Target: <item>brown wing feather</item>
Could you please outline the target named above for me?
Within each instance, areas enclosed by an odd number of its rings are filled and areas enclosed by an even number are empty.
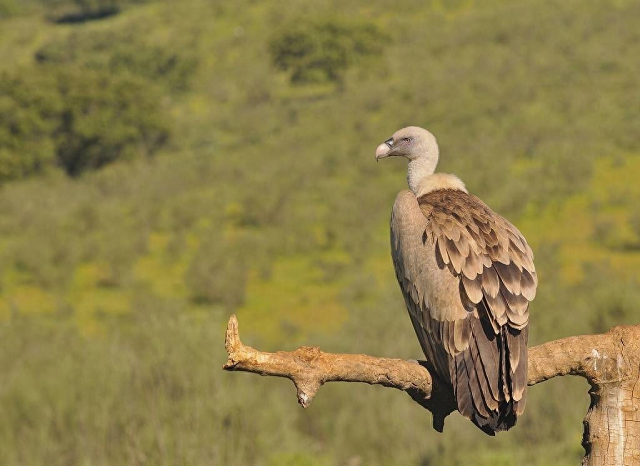
[[[417,335],[426,357],[434,366],[439,377],[452,384],[460,412],[489,434],[510,428],[524,408],[527,373],[528,304],[535,296],[537,281],[531,250],[517,228],[495,213],[478,198],[458,190],[437,190],[418,198],[408,191],[400,192],[394,206],[392,220],[392,253],[397,276]]]

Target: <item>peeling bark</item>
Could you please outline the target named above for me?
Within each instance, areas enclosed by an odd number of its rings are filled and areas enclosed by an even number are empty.
[[[585,450],[583,465],[589,466],[640,465],[640,325],[615,327],[605,334],[576,336],[549,342],[529,349],[529,365],[528,382],[530,386],[557,376],[574,375],[585,377],[590,384],[591,403],[584,421],[583,446]],[[315,347],[301,347],[292,352],[261,352],[243,344],[239,338],[237,318],[231,315],[226,332],[225,345],[229,357],[223,368],[229,371],[243,371],[266,375],[289,378],[295,384],[299,403],[304,407],[308,407],[319,389],[324,383],[332,381],[357,382],[382,385],[407,392],[417,403],[432,412],[434,428],[442,433],[446,416],[457,409],[450,387],[431,374],[428,362],[374,357],[360,354],[342,354],[326,353]]]

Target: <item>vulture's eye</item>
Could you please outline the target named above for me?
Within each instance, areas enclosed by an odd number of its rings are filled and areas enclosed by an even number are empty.
[[[412,142],[412,138],[410,137],[406,137],[402,139],[403,142],[408,143]]]

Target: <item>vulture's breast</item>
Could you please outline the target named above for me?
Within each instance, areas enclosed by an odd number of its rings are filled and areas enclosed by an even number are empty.
[[[416,196],[410,191],[406,190],[399,193],[393,206],[391,224],[391,245],[393,260],[398,280],[405,293],[411,294],[411,299],[425,312],[429,313],[430,317],[439,321],[450,321],[465,318],[467,313],[463,306],[460,296],[460,280],[445,267],[438,263],[436,259],[434,239],[427,232],[427,220],[419,205]]]

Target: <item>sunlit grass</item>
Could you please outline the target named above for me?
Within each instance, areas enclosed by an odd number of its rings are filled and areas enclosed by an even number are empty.
[[[311,258],[305,257],[296,257],[276,260],[268,277],[262,277],[256,272],[251,273],[247,287],[247,296],[245,304],[238,310],[238,316],[244,323],[244,331],[255,334],[270,341],[281,341],[285,339],[293,343],[303,341],[310,331],[317,332],[335,332],[348,317],[348,310],[340,300],[340,293],[346,283],[333,275],[330,270],[323,270],[317,265],[318,260],[334,261],[332,266],[348,263],[348,258],[342,254],[334,253]]]

